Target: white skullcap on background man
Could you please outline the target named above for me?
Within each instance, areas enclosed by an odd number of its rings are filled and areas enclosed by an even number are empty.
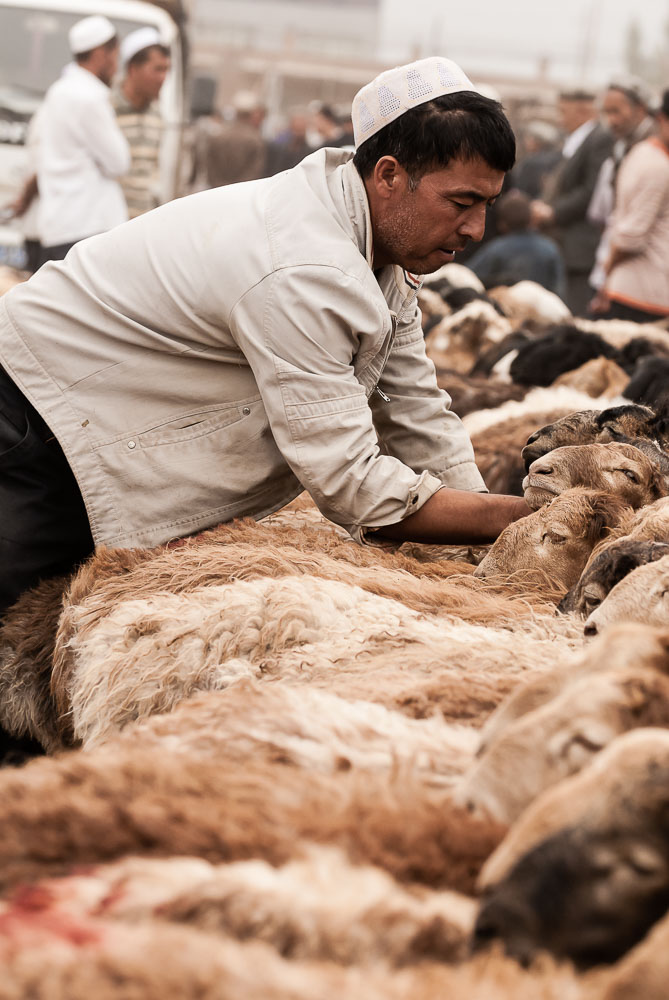
[[[352,105],[352,116],[355,148],[411,108],[444,95],[457,92],[478,90],[455,62],[443,57],[429,57],[385,71],[364,87],[355,95]]]
[[[142,27],[128,34],[123,40],[120,47],[120,62],[124,66],[136,55],[143,50],[150,47],[163,44],[160,35],[156,28],[152,27]]]
[[[73,55],[79,55],[105,44],[116,36],[116,28],[110,20],[101,15],[91,15],[75,23],[69,31],[68,38],[70,50]]]

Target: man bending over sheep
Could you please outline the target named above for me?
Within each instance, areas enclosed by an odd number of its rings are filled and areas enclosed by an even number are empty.
[[[458,65],[436,56],[382,74],[358,93],[353,104],[356,153],[323,148],[276,177],[194,194],[76,245],[63,262],[50,263],[0,301],[0,609],[38,579],[69,570],[98,544],[123,547],[154,546],[240,516],[263,517],[307,489],[325,516],[344,527],[361,543],[376,537],[449,543],[492,541],[508,523],[530,512],[521,498],[486,494],[468,436],[436,383],[433,365],[426,359],[416,294],[421,275],[435,271],[484,231],[486,208],[496,198],[515,155],[515,139],[500,105],[478,94]]]

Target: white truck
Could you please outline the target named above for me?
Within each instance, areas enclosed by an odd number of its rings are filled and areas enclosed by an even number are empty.
[[[68,31],[76,21],[90,14],[104,14],[116,25],[120,39],[138,27],[154,26],[170,49],[172,68],[161,90],[160,105],[166,126],[161,158],[161,180],[163,201],[178,195],[181,178],[181,158],[185,112],[185,20],[181,0],[26,0],[0,0],[0,210],[14,199],[29,171],[28,157],[25,145],[29,122],[48,89],[71,58],[67,41]],[[21,220],[5,220],[0,225],[0,262],[21,267],[23,232]]]

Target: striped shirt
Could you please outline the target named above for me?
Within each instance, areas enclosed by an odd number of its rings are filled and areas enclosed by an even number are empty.
[[[160,172],[159,155],[164,123],[157,104],[153,103],[142,111],[130,104],[119,89],[112,91],[112,102],[119,126],[127,141],[131,151],[131,165],[129,173],[119,179],[127,202],[129,218],[133,218],[146,212],[160,204]]]

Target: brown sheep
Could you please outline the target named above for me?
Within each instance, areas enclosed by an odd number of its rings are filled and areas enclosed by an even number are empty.
[[[3,822],[0,831],[0,882],[2,886],[66,871],[71,865],[105,862],[130,854],[152,857],[195,855],[212,862],[261,858],[275,866],[302,855],[305,839],[342,848],[354,862],[378,865],[399,879],[468,893],[484,859],[501,839],[504,829],[493,823],[481,821],[454,807],[444,791],[430,788],[415,775],[399,769],[393,775],[345,769],[332,776],[311,772],[307,781],[299,769],[268,761],[226,764],[214,755],[181,752],[176,734],[171,746],[144,748],[137,736],[129,732],[124,740],[94,752],[73,751],[60,757],[32,760],[21,769],[0,771]]]
[[[480,945],[500,936],[510,951],[523,961],[529,961],[539,948],[548,948],[557,956],[570,958],[582,966],[614,961],[640,940],[669,907],[669,848],[666,833],[666,817],[669,800],[669,731],[657,729],[639,729],[621,736],[594,758],[586,769],[548,790],[528,808],[484,868],[481,881],[487,890],[475,931]]]
[[[455,801],[509,825],[545,789],[582,768],[604,747],[623,732],[643,726],[669,726],[669,677],[635,665],[623,670],[613,670],[575,677],[553,698],[514,721],[492,742],[466,775],[458,789]]]
[[[536,509],[557,495],[568,489],[580,486],[607,491],[619,496],[623,502],[636,509],[667,495],[669,487],[657,464],[632,444],[618,443],[563,446],[555,449],[531,463],[523,483],[524,497],[529,506]]]
[[[537,586],[552,586],[554,592],[559,591],[559,597],[576,583],[595,544],[632,513],[620,499],[608,493],[580,488],[568,490],[535,512],[505,528],[475,572],[475,577],[496,580],[508,578],[513,574],[522,573],[530,580],[534,578]]]
[[[556,387],[562,385],[576,389],[594,398],[603,396],[612,398],[621,395],[629,380],[628,374],[614,360],[604,357],[590,359],[572,371],[566,372],[556,378],[552,385]]]
[[[601,410],[589,409],[569,413],[534,431],[528,438],[522,450],[522,459],[526,469],[537,459],[558,447],[578,444],[582,445],[597,442],[605,442],[620,439],[646,438],[655,439],[658,432],[657,416],[651,408],[630,403]],[[659,443],[663,446],[667,443],[662,438]]]
[[[50,916],[54,922],[101,918],[135,924],[156,918],[243,940],[252,938],[274,946],[283,956],[294,960],[315,959],[362,965],[376,964],[401,965],[429,958],[447,963],[465,958],[476,909],[474,899],[448,891],[433,891],[423,886],[403,887],[382,870],[366,865],[352,865],[339,849],[306,844],[303,856],[276,868],[259,859],[213,865],[198,858],[127,858],[58,879],[44,880],[14,893],[12,902],[32,905]]]
[[[669,675],[669,629],[654,628],[633,623],[625,623],[610,626],[567,663],[560,661],[558,666],[546,669],[517,686],[487,720],[482,730],[477,755],[481,756],[513,722],[559,695],[575,678],[596,672],[623,671],[636,667]]]

